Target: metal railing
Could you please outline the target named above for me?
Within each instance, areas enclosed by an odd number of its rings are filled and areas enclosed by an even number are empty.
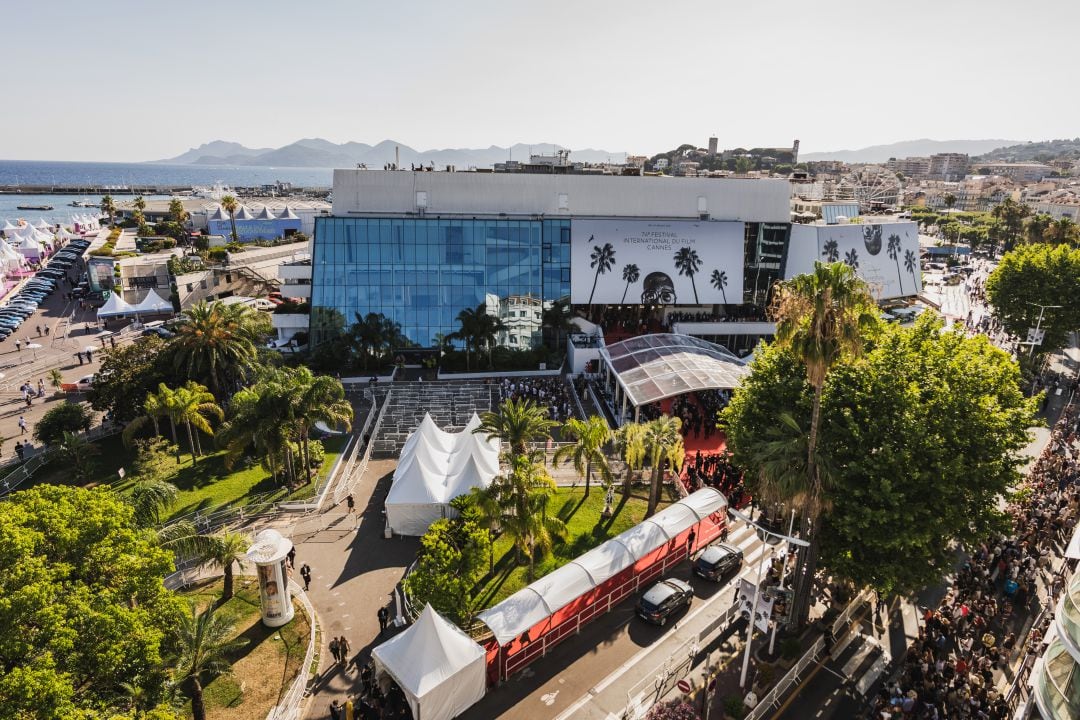
[[[357,480],[364,475],[370,460],[375,442],[393,395],[392,387],[387,393],[370,433],[368,442],[359,464],[354,468],[347,468],[334,493],[334,505],[340,504],[351,493]]]
[[[0,499],[15,491],[52,458],[53,452],[52,448],[44,447],[37,453],[23,461],[18,460],[17,458],[11,459],[0,465],[0,471],[9,467],[18,466],[0,480]],[[87,441],[95,441],[119,433],[122,429],[114,424],[106,426],[99,426],[79,435]]]
[[[301,587],[296,582],[289,580],[289,587],[294,598],[300,601],[308,615],[310,628],[308,645],[303,664],[289,689],[281,700],[266,716],[266,720],[300,720],[302,715],[301,705],[306,695],[312,666],[315,660],[315,653],[317,646],[317,619],[313,606]]]

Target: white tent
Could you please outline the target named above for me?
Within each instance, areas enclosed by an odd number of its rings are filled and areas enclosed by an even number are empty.
[[[33,227],[39,229],[44,230],[49,230],[52,226],[42,218],[39,218],[37,222],[33,223]]]
[[[482,699],[486,690],[485,650],[458,628],[438,614],[428,605],[410,628],[372,650],[372,655],[378,672],[387,674],[394,679],[404,692],[410,706],[414,720],[451,720]]]
[[[269,206],[264,205],[261,211],[256,215],[256,219],[263,220],[275,220],[280,219],[272,213]]]
[[[41,244],[30,234],[26,234],[22,236],[21,241],[17,247],[17,249],[24,257],[36,259],[40,258],[42,251]]]
[[[97,310],[97,318],[101,319],[131,315],[135,313],[134,307],[122,299],[119,294],[112,292],[102,307]]]
[[[163,299],[151,288],[144,299],[136,305],[132,307],[132,311],[139,314],[171,313],[174,309],[172,303]]]
[[[456,516],[456,512],[449,504],[454,498],[467,493],[473,488],[486,488],[498,472],[499,440],[488,441],[471,430],[479,426],[479,418],[474,415],[461,433],[449,433],[439,428],[427,413],[420,424],[405,442],[385,505],[388,525],[393,532],[403,535],[420,536],[438,519]]]
[[[208,220],[211,221],[229,221],[230,217],[223,207],[219,205],[209,217]]]
[[[298,220],[302,219],[294,213],[290,207],[286,205],[280,214],[279,213],[278,219]]]
[[[250,220],[256,218],[246,206],[241,206],[237,212],[235,216],[235,220]]]
[[[19,227],[11,223],[10,220],[5,220],[3,226],[4,227],[0,227],[0,232],[9,237],[19,229]]]

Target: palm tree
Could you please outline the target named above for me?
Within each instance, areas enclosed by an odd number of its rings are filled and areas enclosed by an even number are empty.
[[[174,504],[179,494],[178,488],[172,484],[157,478],[145,478],[137,481],[132,488],[126,499],[134,511],[134,518],[136,526],[142,528],[158,527],[162,523],[165,511]]]
[[[224,398],[227,386],[237,384],[256,365],[257,347],[264,322],[253,309],[243,304],[225,305],[219,302],[209,303],[201,302],[185,312],[176,330],[176,337],[169,342],[168,349],[172,354],[175,369],[208,386],[217,398]]]
[[[710,277],[711,284],[716,289],[721,291],[725,307],[727,304],[725,287],[728,283],[728,279],[725,271],[714,269]]]
[[[190,217],[190,214],[184,206],[183,201],[178,198],[174,198],[170,201],[168,210],[171,220],[179,225],[184,226]]]
[[[646,455],[645,440],[646,425],[630,421],[618,428],[614,434],[615,450],[625,463],[626,469],[623,485],[623,497],[628,498],[631,492],[633,473],[641,469]]]
[[[109,195],[107,194],[102,197],[100,205],[100,209],[108,218],[109,225],[111,225],[116,212],[116,207],[114,199]]]
[[[887,253],[890,258],[894,260],[898,275],[898,280],[900,285],[901,295],[903,294],[903,287],[899,264],[899,258],[901,247],[901,240],[898,234],[893,233],[888,236],[887,241]]]
[[[1051,243],[1058,244],[1066,244],[1075,247],[1080,239],[1080,226],[1070,218],[1064,216],[1051,222],[1047,227],[1045,233],[1046,240]]]
[[[990,212],[993,217],[1001,221],[1004,238],[1003,251],[1011,250],[1019,239],[1024,223],[1024,218],[1031,214],[1031,210],[1028,205],[1017,202],[1011,198],[1006,198],[1003,202],[995,206]]]
[[[914,251],[910,249],[905,251],[904,258],[904,264],[905,270],[909,272],[912,276],[915,289],[917,292],[919,285],[915,272],[919,266],[917,257]]]
[[[401,325],[381,313],[369,313],[362,317],[355,312],[356,321],[350,329],[351,341],[364,359],[364,369],[370,369],[370,361],[378,357],[384,352],[402,343]]]
[[[1051,215],[1043,213],[1039,213],[1031,217],[1027,222],[1025,230],[1028,242],[1035,243],[1046,242],[1046,232],[1054,221]]]
[[[679,274],[688,277],[691,281],[695,305],[699,302],[694,279],[695,274],[700,270],[701,264],[700,258],[694,249],[687,247],[682,247],[674,254],[674,262]]]
[[[851,267],[853,269],[857,269],[859,266],[858,254],[856,248],[850,248],[845,254],[844,259],[844,263]]]
[[[839,259],[838,242],[834,239],[830,239],[824,243],[822,254],[827,262],[837,262]]]
[[[130,445],[135,435],[144,428],[147,423],[152,423],[154,436],[160,436],[159,420],[163,418],[170,419],[173,441],[174,445],[178,445],[177,440],[175,423],[173,423],[169,409],[173,402],[173,391],[161,382],[157,391],[147,395],[142,407],[144,414],[132,420],[123,430],[122,438],[125,445]]]
[[[63,378],[61,371],[57,368],[53,368],[47,374],[49,379],[50,385],[53,386],[56,392],[60,392],[62,390]]]
[[[945,193],[943,197],[943,201],[946,208],[950,209],[956,205],[957,197],[952,193]]]
[[[640,271],[638,266],[633,263],[627,263],[622,270],[622,278],[626,283],[620,305],[621,304],[625,304],[625,299],[630,285],[638,281],[640,277]]]
[[[810,593],[816,568],[818,544],[817,512],[822,498],[822,478],[816,460],[821,412],[821,399],[828,372],[845,355],[859,354],[862,348],[862,331],[877,322],[875,307],[866,283],[857,277],[852,267],[839,263],[823,264],[815,261],[813,273],[801,275],[779,284],[771,311],[776,327],[776,342],[790,350],[806,368],[807,383],[814,392],[805,466],[807,476],[808,512],[803,513],[802,534],[811,544],[804,552],[804,568],[796,594],[795,606],[799,625],[808,617]]]
[[[247,558],[246,554],[251,544],[250,538],[244,534],[237,532],[226,531],[210,537],[211,541],[205,555],[205,560],[210,562],[213,566],[223,568],[223,589],[219,604],[223,604],[234,596],[234,579],[233,568],[234,564],[240,569],[244,568]]]
[[[616,253],[612,243],[606,243],[601,246],[599,245],[593,246],[593,250],[590,256],[590,267],[595,269],[594,281],[588,303],[591,306],[599,276],[606,273],[614,266]],[[592,242],[595,237],[591,235],[588,242]]]
[[[184,425],[188,436],[193,464],[202,453],[198,432],[211,436],[215,433],[207,418],[214,417],[221,421],[225,416],[220,406],[215,403],[214,395],[204,386],[189,380],[186,384],[173,392],[172,401],[168,407],[169,416],[174,423]]]
[[[310,433],[315,424],[321,421],[332,427],[342,426],[347,431],[351,429],[351,422],[354,416],[353,406],[345,399],[345,393],[341,381],[326,375],[314,376],[307,367],[299,367],[291,373],[291,381],[294,385],[292,415],[295,419],[300,443],[302,448],[306,482],[311,482],[311,464],[309,450]]]
[[[660,497],[661,483],[664,465],[668,463],[675,472],[681,472],[685,451],[681,430],[681,419],[665,415],[646,424],[643,441],[652,470],[649,499],[646,516],[650,517],[655,513]]]
[[[592,415],[586,421],[571,417],[562,425],[561,432],[564,438],[570,440],[571,444],[562,446],[553,454],[553,466],[565,459],[570,458],[578,475],[585,478],[585,498],[590,494],[592,470],[594,465],[605,487],[613,480],[607,457],[602,448],[612,439],[612,432],[605,419],[597,415]]]
[[[574,330],[576,326],[573,321],[573,316],[568,300],[562,299],[552,302],[542,313],[542,327],[551,331],[555,334],[554,345],[556,349],[562,347],[562,337]]]
[[[263,465],[271,474],[276,483],[283,474],[289,484],[295,483],[295,473],[292,464],[292,445],[289,437],[292,430],[292,403],[291,392],[273,377],[239,391],[230,400],[230,418],[219,428],[216,438],[217,445],[225,449],[225,466],[230,468],[253,446],[261,456]]]
[[[134,198],[133,202],[133,206],[137,211],[144,212],[146,208],[146,202],[142,195],[139,195]]]
[[[554,482],[542,467],[525,455],[514,459],[510,473],[498,483],[502,486],[496,492],[502,493],[503,497],[499,504],[505,511],[498,520],[503,532],[512,539],[519,556],[524,555],[528,561],[527,577],[530,582],[534,579],[536,555],[542,556],[552,549],[554,539],[566,535],[566,525],[556,516],[548,514],[548,507],[555,490]]]
[[[234,625],[226,616],[217,614],[217,605],[210,605],[200,613],[193,601],[187,612],[180,614],[176,624],[175,635],[178,656],[175,665],[181,681],[190,681],[193,720],[206,720],[206,713],[203,695],[203,677],[207,675],[224,675],[232,670],[227,656],[249,643],[248,639],[241,637],[234,638],[235,630]]]
[[[239,207],[239,203],[236,197],[229,195],[225,195],[220,202],[222,209],[229,214],[232,238],[232,242],[239,242],[235,218],[235,214]]]
[[[100,452],[97,446],[87,440],[80,434],[64,431],[60,444],[56,447],[56,451],[62,462],[72,470],[75,480],[80,483],[87,482],[94,468],[94,458]]]
[[[548,409],[538,405],[529,399],[508,399],[502,401],[496,411],[485,412],[480,416],[481,425],[472,432],[484,435],[489,441],[498,437],[507,448],[512,460],[529,455],[527,444],[549,439],[551,429],[558,425],[548,418]]]
[[[502,320],[488,313],[486,303],[482,303],[475,308],[465,308],[458,313],[457,318],[461,328],[450,335],[465,342],[467,353],[467,369],[471,369],[471,353],[474,348],[486,347],[489,351],[489,365],[491,360],[491,351],[496,343],[499,332],[505,331],[506,327]]]

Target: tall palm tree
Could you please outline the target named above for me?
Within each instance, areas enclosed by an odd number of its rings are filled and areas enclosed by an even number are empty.
[[[676,251],[674,258],[675,267],[680,275],[687,276],[691,281],[695,304],[699,303],[694,277],[701,267],[701,261],[695,249],[684,247]]]
[[[223,587],[220,605],[232,598],[234,593],[234,565],[240,569],[245,566],[247,559],[247,551],[251,545],[250,537],[240,532],[227,531],[210,536],[211,540],[204,559],[209,562],[215,567],[220,567],[223,572]]]
[[[239,202],[235,196],[229,195],[225,195],[220,202],[222,209],[226,211],[230,218],[231,233],[233,242],[239,242],[235,218],[235,214],[239,207]]]
[[[473,433],[482,434],[489,440],[499,438],[507,448],[512,460],[529,455],[528,444],[549,439],[551,428],[556,427],[558,423],[548,418],[548,409],[539,405],[528,399],[508,399],[502,401],[496,411],[485,412],[480,416],[481,424]]]
[[[292,464],[292,449],[290,438],[293,420],[291,391],[275,379],[269,379],[239,391],[231,398],[229,406],[229,419],[219,428],[216,438],[217,445],[225,449],[225,467],[231,467],[253,446],[262,458],[263,465],[271,474],[276,483],[283,476],[289,484],[295,483],[295,473]]]
[[[505,511],[498,521],[503,531],[512,541],[520,556],[525,556],[528,561],[527,579],[531,582],[535,576],[535,559],[551,550],[554,539],[566,535],[566,526],[557,516],[548,514],[550,501],[555,492],[555,484],[543,467],[526,456],[514,458],[511,470],[505,478],[501,480],[499,492],[505,497],[499,504]]]
[[[598,245],[594,246],[590,256],[590,267],[595,269],[594,281],[589,298],[588,304],[591,305],[598,281],[599,276],[606,273],[614,266],[616,254],[614,247],[611,243],[604,243],[602,246]],[[593,241],[594,236],[590,236],[588,243]]]
[[[60,442],[55,449],[57,454],[64,464],[70,468],[76,481],[80,483],[88,482],[95,466],[94,459],[100,452],[97,446],[87,440],[81,434],[65,431]]]
[[[174,198],[170,200],[168,211],[171,220],[179,225],[183,226],[190,219],[190,214],[184,206],[183,201],[178,198]]]
[[[779,284],[770,313],[776,323],[776,342],[790,349],[806,368],[807,382],[813,393],[810,428],[806,448],[807,456],[806,467],[809,511],[803,514],[802,531],[811,546],[803,551],[804,567],[796,593],[795,607],[799,624],[804,623],[809,611],[809,599],[816,567],[818,547],[817,513],[822,495],[822,478],[816,461],[821,411],[821,398],[828,373],[843,356],[858,354],[862,349],[863,331],[877,322],[874,303],[866,283],[857,277],[852,267],[841,263],[823,264],[815,261],[814,272],[797,276]]]
[[[896,266],[901,292],[903,295],[903,289],[902,278],[899,265],[899,258],[901,247],[901,240],[898,234],[893,233],[888,236],[887,241],[887,253],[891,260],[892,258]]]
[[[169,410],[173,402],[173,391],[161,382],[157,391],[147,395],[142,407],[144,414],[133,419],[123,430],[122,438],[125,445],[130,445],[135,435],[143,429],[147,423],[152,423],[154,436],[160,436],[160,430],[159,423],[162,418],[170,419],[173,443],[177,444],[176,428]]]
[[[605,487],[612,482],[612,475],[606,454],[603,449],[612,438],[612,432],[605,419],[597,415],[593,415],[585,420],[570,418],[561,427],[562,436],[571,441],[572,444],[560,446],[553,456],[553,465],[570,458],[578,475],[585,478],[585,497],[590,494],[592,473],[594,465]]]
[[[825,242],[823,246],[822,254],[827,262],[837,262],[839,258],[838,244],[836,240],[831,238]]]
[[[1080,226],[1070,218],[1064,216],[1051,222],[1046,228],[1045,235],[1047,241],[1054,244],[1065,244],[1075,247],[1080,239]]]
[[[108,193],[101,198],[100,208],[101,212],[107,216],[109,224],[112,224],[116,211],[116,207],[114,199]]]
[[[134,198],[133,203],[133,207],[140,212],[144,212],[147,206],[145,199],[142,195],[139,195]]]
[[[305,367],[299,367],[291,373],[290,381],[294,386],[292,415],[295,419],[299,441],[302,448],[306,481],[311,482],[311,465],[309,449],[310,432],[317,422],[321,421],[332,427],[340,426],[350,431],[354,412],[351,404],[345,397],[343,386],[339,380],[325,375],[315,376]]]
[[[646,455],[645,438],[646,426],[640,423],[628,422],[617,429],[614,434],[615,450],[625,463],[626,469],[623,484],[623,497],[628,498],[631,492],[633,472],[641,470]]]
[[[943,201],[946,208],[950,209],[956,205],[957,197],[952,193],[946,193],[943,197]]]
[[[486,303],[482,303],[475,308],[465,308],[458,313],[457,317],[460,327],[458,331],[451,334],[452,337],[462,340],[466,345],[467,355],[467,368],[471,369],[471,353],[473,349],[487,348],[489,352],[489,364],[491,359],[491,352],[497,341],[498,333],[506,330],[505,324],[497,317],[487,312]]]
[[[241,637],[234,638],[235,630],[234,624],[225,616],[217,614],[217,605],[210,605],[200,612],[193,601],[186,612],[179,615],[175,629],[175,638],[177,649],[175,664],[180,681],[190,681],[193,720],[207,720],[203,694],[203,679],[207,676],[228,674],[232,669],[227,656],[249,643],[248,639]]]
[[[622,278],[626,283],[620,304],[625,304],[626,295],[631,284],[637,282],[640,277],[640,271],[638,266],[633,263],[628,263],[623,267],[622,274]]]
[[[184,425],[188,436],[193,464],[202,453],[199,432],[211,436],[215,433],[207,418],[224,419],[224,414],[220,406],[216,404],[214,396],[204,386],[190,380],[183,386],[175,390],[168,411],[173,422]]]
[[[651,517],[655,512],[659,502],[662,476],[665,464],[669,464],[676,473],[681,472],[685,451],[681,430],[681,418],[666,415],[666,414],[646,424],[643,440],[652,470],[649,499],[646,517]]]
[[[1046,232],[1054,221],[1051,215],[1043,213],[1039,213],[1031,217],[1026,223],[1025,230],[1028,242],[1035,243],[1046,242]]]
[[[1018,241],[1024,224],[1024,219],[1032,212],[1028,205],[1017,202],[1011,198],[1006,198],[1003,202],[995,206],[990,212],[993,217],[1001,221],[1004,239],[1003,250],[1007,251],[1012,249]]]
[[[223,399],[227,391],[244,379],[256,364],[257,348],[264,322],[253,309],[243,304],[225,305],[219,302],[200,303],[185,311],[168,346],[176,370],[208,386],[217,398]]]
[[[914,251],[910,249],[905,251],[904,258],[904,264],[905,270],[909,272],[913,278],[914,288],[917,291],[919,287],[918,279],[915,273],[919,266],[918,259]]]
[[[725,289],[728,283],[728,279],[725,271],[714,269],[710,277],[711,284],[716,289],[721,291],[725,307],[728,303],[726,297],[726,291]]]
[[[370,313],[363,316],[355,312],[356,321],[350,329],[350,337],[355,348],[363,358],[365,369],[370,369],[370,361],[377,358],[385,352],[401,344],[403,337],[400,324],[381,313]]]
[[[557,349],[561,347],[563,336],[573,331],[577,327],[574,323],[569,301],[565,299],[553,301],[542,313],[542,326],[555,334],[553,346]]]

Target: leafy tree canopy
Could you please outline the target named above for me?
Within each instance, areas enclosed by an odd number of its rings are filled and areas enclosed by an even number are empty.
[[[1025,339],[1028,329],[1036,326],[1040,311],[1039,305],[1059,305],[1063,307],[1046,309],[1041,326],[1046,332],[1041,349],[1050,350],[1063,346],[1070,331],[1080,325],[1080,251],[1064,246],[1034,245],[1021,245],[1004,255],[1000,263],[987,279],[986,288],[989,301],[993,305],[995,315],[1011,335]]]
[[[120,346],[104,356],[99,374],[100,380],[94,384],[89,393],[90,406],[99,411],[111,411],[117,421],[127,422],[143,414],[142,404],[148,394],[156,390],[160,383],[173,384],[173,372],[167,364],[161,361],[160,353],[165,344],[164,340],[154,336],[138,338],[133,344]]]
[[[823,563],[836,574],[886,592],[911,592],[938,580],[948,567],[950,541],[977,541],[1001,524],[998,501],[1019,478],[1019,453],[1027,442],[1027,428],[1034,423],[1034,401],[1022,397],[1016,364],[984,338],[967,338],[954,332],[941,332],[941,321],[924,315],[912,329],[886,325],[868,344],[863,358],[844,358],[829,376],[824,389],[819,453],[828,476],[821,541]],[[748,481],[754,487],[768,452],[776,453],[775,437],[785,412],[793,416],[795,428],[807,428],[812,395],[805,383],[805,371],[791,354],[772,344],[754,362],[752,371],[721,416],[736,462],[750,470]],[[790,443],[805,445],[805,438],[791,437]]]
[[[74,433],[89,430],[91,422],[91,415],[85,406],[78,402],[71,403],[65,402],[50,409],[36,424],[34,430],[34,438],[42,444],[55,445],[62,441],[65,433]]]
[[[462,518],[454,520],[442,519],[433,523],[422,537],[418,567],[407,577],[408,590],[419,604],[429,604],[440,613],[460,624],[465,625],[472,617],[472,592],[487,569],[491,542],[489,533],[473,519]]]
[[[8,501],[0,504],[0,628],[0,654],[5,672],[0,674],[0,717],[53,719],[110,717],[128,707],[130,699],[121,684],[135,684],[153,704],[160,700],[165,681],[160,646],[180,609],[173,594],[166,590],[161,579],[173,568],[171,555],[157,546],[154,536],[134,528],[131,507],[106,490],[92,490],[46,485],[13,494]]]

